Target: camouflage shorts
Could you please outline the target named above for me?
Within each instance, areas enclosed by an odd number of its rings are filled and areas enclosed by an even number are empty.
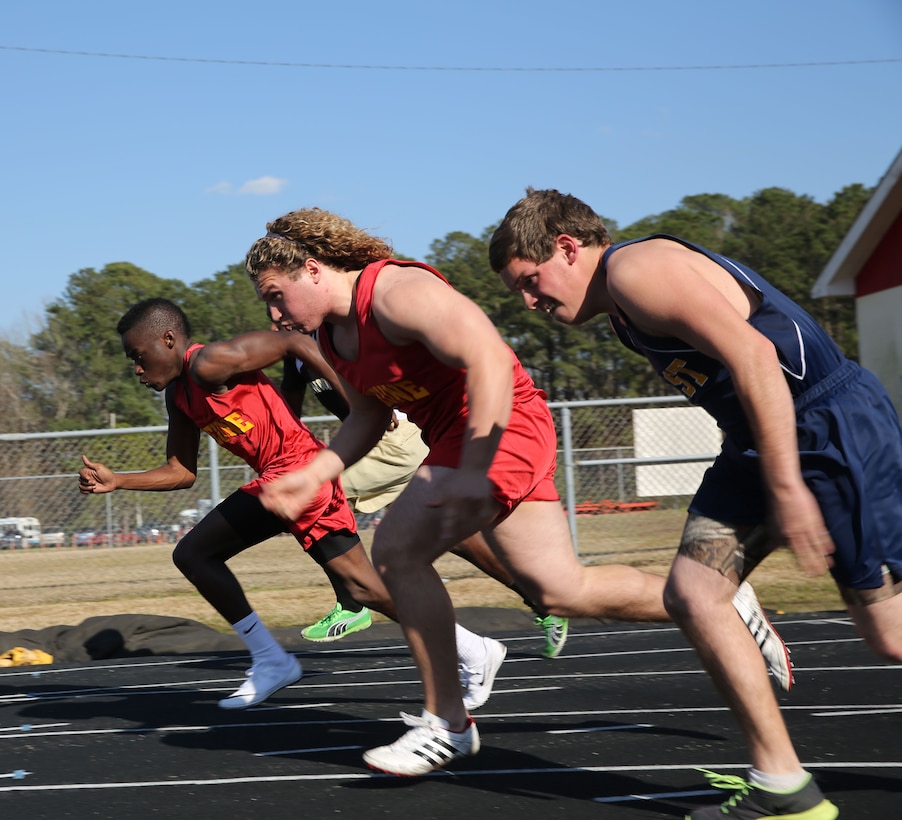
[[[679,549],[680,554],[717,571],[738,585],[779,545],[779,540],[775,538],[767,526],[762,524],[734,525],[690,513],[684,528]],[[838,584],[839,591],[846,604],[865,606],[889,599],[902,593],[902,580],[884,566],[882,586],[876,588],[856,589]]]
[[[734,525],[690,513],[684,528],[678,553],[717,571],[737,584],[741,583],[763,559],[779,545],[764,524]]]

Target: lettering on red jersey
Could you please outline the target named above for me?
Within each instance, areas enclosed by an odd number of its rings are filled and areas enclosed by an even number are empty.
[[[405,379],[405,381],[374,386],[366,390],[366,394],[374,397],[389,407],[393,407],[427,397],[429,393],[428,389]]]
[[[210,436],[220,445],[225,446],[233,439],[254,428],[254,424],[243,417],[236,411],[229,414],[223,418],[214,420],[202,429]]]

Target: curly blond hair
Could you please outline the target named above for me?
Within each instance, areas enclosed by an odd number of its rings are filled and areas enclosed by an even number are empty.
[[[393,247],[385,240],[375,237],[356,227],[348,220],[324,209],[316,207],[291,212],[267,223],[267,235],[255,241],[246,255],[245,267],[252,280],[262,271],[269,268],[278,268],[292,277],[310,257],[336,269],[346,271],[358,270],[373,262],[393,257]]]

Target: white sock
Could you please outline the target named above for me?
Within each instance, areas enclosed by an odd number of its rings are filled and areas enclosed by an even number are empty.
[[[235,623],[232,627],[248,648],[254,663],[261,661],[277,662],[287,654],[280,644],[276,641],[254,610],[249,615]]]
[[[427,710],[423,708],[421,716],[431,726],[437,726],[450,731],[449,724],[446,720],[440,718]]]
[[[486,658],[486,651],[484,638],[470,631],[455,623],[457,648],[459,660],[466,666],[472,668],[477,666],[484,662]]]
[[[766,791],[785,794],[797,791],[803,787],[809,777],[808,773],[802,769],[798,774],[784,775],[778,775],[761,772],[754,768],[750,768],[747,777],[749,783]]]

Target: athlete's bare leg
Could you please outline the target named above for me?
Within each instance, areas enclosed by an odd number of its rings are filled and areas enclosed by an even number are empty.
[[[429,468],[423,467],[391,506],[376,531],[372,547],[372,561],[388,587],[410,650],[417,664],[424,689],[424,703],[426,710],[448,721],[451,731],[463,731],[468,723],[468,716],[463,704],[458,672],[458,660],[455,637],[455,617],[452,603],[445,586],[432,563],[448,550],[439,537],[442,513],[440,508],[426,506],[432,495],[432,483],[450,472],[447,468]],[[488,525],[487,521],[467,521],[467,526]],[[461,532],[456,541],[473,533]],[[489,511],[487,519],[498,514]]]
[[[398,621],[395,609],[384,582],[373,566],[362,544],[358,542],[357,545],[343,554],[328,561],[323,567],[330,580],[335,577],[335,590],[342,589],[358,604],[349,608],[357,611],[360,605],[365,606],[382,614],[394,621]]]
[[[468,723],[457,677],[457,662],[454,639],[454,613],[448,593],[432,565],[447,549],[439,543],[440,509],[425,506],[431,495],[430,481],[440,481],[447,468],[423,468],[390,509],[376,533],[373,545],[373,562],[387,583],[409,646],[422,677],[426,710],[448,721],[451,731],[462,731]],[[645,621],[668,620],[662,601],[664,578],[624,566],[584,567],[575,556],[563,510],[558,502],[524,502],[492,532],[485,531],[489,543],[529,596],[552,613],[564,616],[608,617]],[[458,541],[467,535],[461,531]]]
[[[567,521],[560,502],[522,502],[511,515],[490,532],[485,533],[488,541],[529,599],[550,613],[565,617],[612,618],[631,621],[669,621],[662,599],[665,578],[624,565],[585,566],[579,561],[573,548]]]
[[[352,594],[345,586],[341,577],[329,568],[328,565],[323,565],[322,568],[333,590],[336,602],[340,605],[342,609],[352,611],[358,611],[363,605],[356,601]]]
[[[848,604],[847,608],[858,632],[872,650],[882,657],[895,662],[902,662],[902,594],[897,594],[890,598],[866,605]]]
[[[752,766],[763,773],[791,775],[800,771],[801,767],[776,701],[763,658],[754,639],[733,606],[732,600],[737,588],[735,583],[717,571],[679,554],[674,562],[665,592],[668,611],[687,639],[695,648],[706,670],[736,719],[748,743]]]

